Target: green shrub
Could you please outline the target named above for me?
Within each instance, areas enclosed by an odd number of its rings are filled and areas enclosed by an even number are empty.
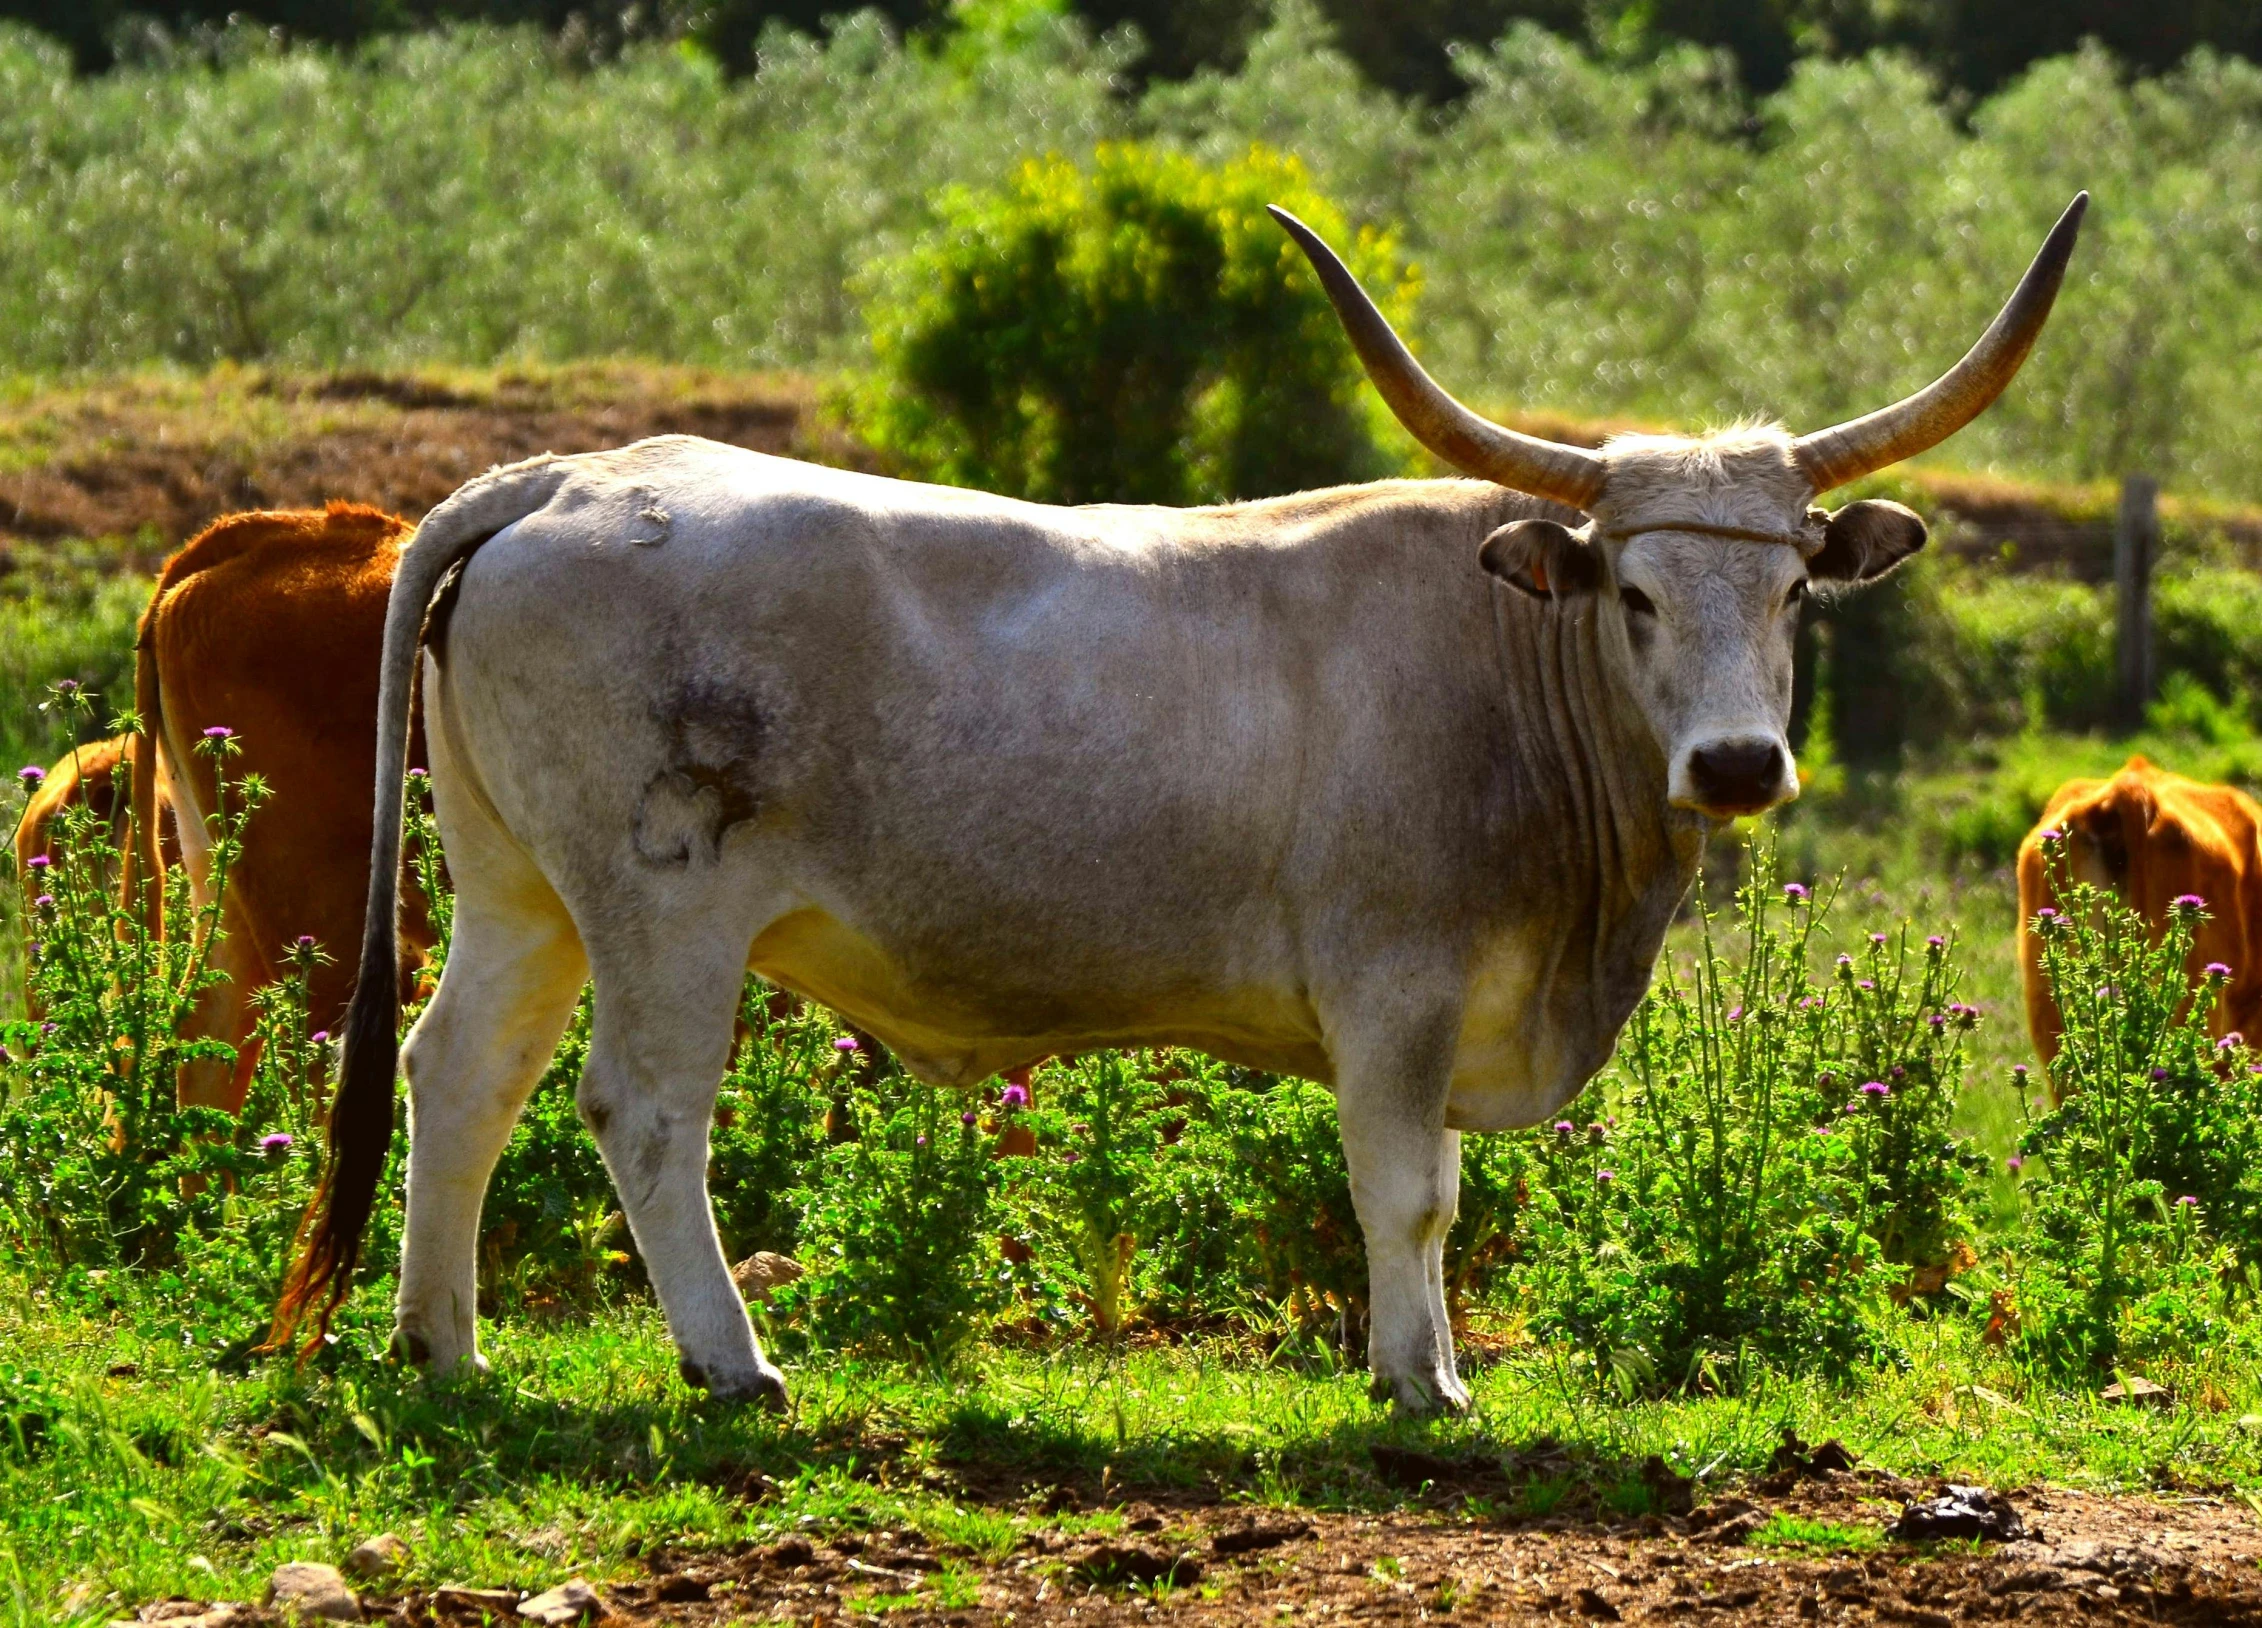
[[[1734,1383],[1753,1356],[1795,1371],[1841,1375],[1892,1350],[1882,1315],[1890,1263],[1943,1264],[1970,1229],[1968,1201],[1981,1161],[1949,1134],[1962,1081],[1964,1041],[1978,1014],[1955,999],[1957,976],[1945,937],[1910,955],[1907,933],[1873,933],[1819,984],[1808,970],[1821,947],[1825,910],[1800,883],[1782,888],[1787,925],[1776,926],[1772,855],[1752,851],[1737,898],[1739,958],[1724,956],[1700,902],[1701,938],[1685,977],[1669,960],[1629,1023],[1610,1077],[1586,1098],[1588,1124],[1567,1118],[1536,1138],[1531,1202],[1525,1214],[1523,1289],[1540,1333],[1571,1340],[1622,1387]]]
[[[999,1260],[996,1239],[1005,1217],[997,1198],[1001,1173],[990,1142],[978,1129],[979,1115],[960,1097],[897,1072],[855,1098],[856,1139],[826,1148],[795,1200],[803,1215],[802,1259],[809,1276],[776,1293],[781,1315],[805,1314],[807,1330],[821,1343],[882,1350],[946,1363],[980,1332],[986,1317],[1008,1303],[1011,1274]]]
[[[241,1347],[261,1330],[286,1266],[298,1219],[319,1174],[319,1128],[328,1049],[309,1029],[306,983],[323,950],[309,939],[285,949],[279,979],[255,995],[256,1062],[240,1112],[178,1105],[175,1076],[186,1062],[233,1065],[238,1053],[223,1041],[182,1039],[178,1031],[201,995],[223,978],[209,963],[221,912],[191,903],[185,872],[170,870],[163,889],[171,934],[159,937],[117,899],[121,857],[106,823],[75,806],[58,817],[53,852],[34,860],[29,982],[37,1017],[0,1025],[0,1158],[11,1174],[0,1188],[0,1226],[15,1248],[43,1258],[71,1284],[90,1290],[111,1270],[135,1269],[157,1290],[142,1304],[174,1319],[178,1337]],[[241,852],[243,826],[267,794],[257,778],[233,779],[225,768],[238,744],[224,730],[197,745],[213,763],[221,806],[209,817],[214,897]],[[86,711],[85,693],[67,684],[58,687],[70,713]]]
[[[2217,1043],[2207,1025],[2230,971],[2213,965],[2194,980],[2186,968],[2205,903],[2191,895],[2174,903],[2156,943],[2151,925],[2105,892],[2072,883],[2063,838],[2044,843],[2060,905],[2037,916],[2043,970],[2063,1021],[2061,1048],[2048,1070],[2054,1110],[2026,1103],[2026,1069],[2014,1071],[2029,1123],[2020,1145],[2031,1226],[2018,1289],[2022,1346],[2043,1367],[2067,1375],[2102,1376],[2124,1362],[2195,1356],[2218,1343],[2225,1329],[2224,1297],[2232,1266],[2262,1263],[2262,1071],[2236,1035]]]
[[[1263,211],[1269,202],[1289,207],[1350,253],[1352,263],[1402,311],[1412,292],[1394,271],[1390,240],[1368,229],[1353,235],[1295,162],[1261,150],[1215,168],[1151,147],[1103,144],[1086,170],[1058,158],[1025,163],[1001,193],[952,190],[939,201],[940,224],[902,256],[874,267],[866,283],[878,378],[857,397],[857,428],[907,473],[1052,502],[1190,503],[1256,496],[1382,475],[1398,462],[1379,444],[1359,368],[1330,305],[1295,247]]]

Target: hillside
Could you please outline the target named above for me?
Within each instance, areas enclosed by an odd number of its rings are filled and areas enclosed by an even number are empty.
[[[806,374],[729,372],[659,364],[587,363],[555,367],[300,372],[229,367],[199,375],[165,371],[65,384],[19,384],[0,395],[0,557],[8,569],[35,564],[46,545],[72,538],[105,541],[118,566],[147,566],[218,515],[242,508],[309,505],[344,497],[418,516],[466,479],[493,465],[545,451],[590,451],[661,433],[691,433],[771,452],[869,468],[873,458],[824,411],[824,384]],[[2057,571],[2088,582],[2109,579],[2115,490],[2109,485],[2063,486],[1918,466],[1877,487],[1932,517],[1947,551],[2021,571]],[[2251,565],[2262,563],[2262,508],[2208,503],[2170,494],[2163,504],[2172,548],[2204,550]],[[1505,420],[1527,431],[1589,446],[1643,423],[1506,412]]]

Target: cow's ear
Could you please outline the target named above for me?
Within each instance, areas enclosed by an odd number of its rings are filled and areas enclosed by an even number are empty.
[[[1809,576],[1816,581],[1851,584],[1871,581],[1885,574],[1923,547],[1929,535],[1924,521],[1908,507],[1887,500],[1857,500],[1828,515],[1823,546],[1807,563]]]
[[[1479,562],[1486,571],[1528,595],[1545,598],[1591,593],[1601,586],[1603,571],[1597,552],[1559,522],[1543,519],[1522,519],[1494,531],[1479,548]]]

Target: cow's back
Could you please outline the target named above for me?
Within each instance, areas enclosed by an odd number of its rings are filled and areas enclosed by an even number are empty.
[[[673,438],[583,460],[546,506],[484,543],[465,565],[440,664],[488,796],[554,875],[699,868],[736,853],[800,904],[754,946],[757,966],[848,1012],[911,1057],[950,1038],[997,1043],[1009,1063],[1017,1036],[1083,1042],[1158,1034],[1274,1065],[1324,1071],[1309,997],[1361,935],[1395,924],[1442,958],[1465,950],[1476,911],[1506,909],[1484,810],[1502,768],[1503,705],[1493,594],[1474,557],[1486,533],[1529,502],[1474,483],[1402,483],[1226,511],[1061,510],[895,483]],[[633,851],[566,855],[574,832],[626,829]]]

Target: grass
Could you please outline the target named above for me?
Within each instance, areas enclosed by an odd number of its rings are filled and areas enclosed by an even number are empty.
[[[198,1352],[135,1334],[130,1311],[68,1311],[18,1273],[0,1279],[0,1339],[9,1371],[37,1370],[61,1402],[29,1449],[0,1445],[0,1623],[97,1623],[148,1597],[249,1598],[283,1559],[337,1559],[358,1540],[391,1529],[415,1549],[406,1581],[544,1587],[570,1576],[634,1576],[644,1548],[725,1549],[785,1535],[915,1528],[956,1564],[1002,1559],[1034,1527],[1111,1533],[1122,1520],[1105,1505],[1136,1494],[1373,1511],[1416,1501],[1375,1478],[1367,1449],[1384,1442],[1485,1459],[1540,1445],[1553,1467],[1468,1513],[1642,1512],[1640,1463],[1653,1453],[1700,1477],[1700,1497],[1766,1464],[1785,1427],[1843,1439],[1866,1462],[1905,1476],[1939,1473],[2001,1486],[2047,1481],[2105,1489],[2203,1485],[2262,1490],[2262,1377],[2237,1353],[2183,1392],[2206,1406],[2132,1411],[2040,1386],[1947,1326],[1915,1328],[1912,1362],[1842,1392],[1763,1377],[1746,1395],[1617,1403],[1528,1346],[1477,1368],[1468,1418],[1426,1425],[1385,1414],[1366,1399],[1362,1375],[1299,1372],[1225,1340],[1133,1349],[986,1347],[948,1374],[836,1358],[787,1367],[796,1403],[783,1419],[709,1402],[681,1386],[658,1313],[633,1302],[578,1322],[492,1324],[489,1377],[439,1385],[381,1361],[360,1336],[343,1340],[314,1372],[273,1365],[222,1375]],[[1780,1516],[1754,1542],[1831,1553],[1876,1545],[1875,1531]],[[964,1583],[947,1571],[907,1591],[885,1583],[866,1609],[942,1606]],[[1044,1515],[1034,1493],[1061,1483],[1076,1488],[1085,1511]],[[51,1605],[84,1583],[83,1609],[58,1620]]]

